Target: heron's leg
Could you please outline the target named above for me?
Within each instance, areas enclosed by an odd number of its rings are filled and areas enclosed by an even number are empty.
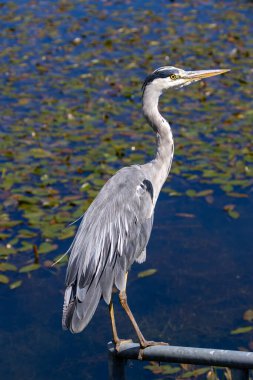
[[[116,323],[115,321],[114,308],[112,300],[112,298],[109,305],[109,310],[111,321],[113,336],[114,343],[115,343],[116,345],[119,340],[117,332]]]
[[[109,305],[109,310],[111,322],[113,335],[113,340],[115,344],[117,352],[119,350],[120,344],[125,343],[131,343],[132,341],[131,339],[127,340],[123,339],[119,339],[116,326],[114,311],[114,307],[113,305],[112,298]]]
[[[159,345],[167,345],[168,343],[161,342],[147,341],[144,337],[140,330],[138,325],[129,307],[127,301],[126,288],[126,282],[125,284],[125,289],[119,293],[119,296],[120,302],[122,306],[126,312],[134,328],[137,335],[142,349],[150,346]],[[139,356],[140,360],[142,358],[141,353]],[[127,283],[127,273],[126,275],[126,281]]]

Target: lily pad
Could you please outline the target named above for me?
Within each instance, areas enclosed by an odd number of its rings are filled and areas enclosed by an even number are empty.
[[[47,242],[45,242],[41,244],[38,249],[39,254],[44,254],[49,252],[54,251],[56,250],[58,246],[56,244],[52,244]]]
[[[10,284],[9,286],[11,290],[13,290],[21,286],[22,284],[22,280],[17,280],[19,281],[16,281]]]
[[[138,278],[143,278],[148,277],[154,275],[157,271],[157,269],[149,269],[138,273]]]
[[[210,367],[204,367],[196,369],[195,369],[191,371],[188,371],[182,374],[181,377],[182,378],[187,378],[196,377],[204,374],[208,372],[209,370],[210,372]]]
[[[5,284],[9,283],[10,280],[9,279],[6,275],[0,274],[0,283]]]
[[[19,269],[19,272],[22,273],[27,273],[33,271],[34,271],[40,268],[40,265],[38,264],[28,264],[30,265],[26,265]]]
[[[231,333],[232,335],[241,334],[247,333],[253,330],[253,326],[246,326],[244,327],[240,327],[231,331]]]
[[[13,264],[5,262],[1,262],[0,265],[0,271],[17,271],[17,267]]]

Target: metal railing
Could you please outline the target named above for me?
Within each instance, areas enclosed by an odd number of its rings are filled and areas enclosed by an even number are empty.
[[[253,369],[253,352],[248,352],[229,350],[213,349],[173,346],[165,346],[159,345],[157,346],[152,346],[142,350],[142,360],[150,361],[178,363],[202,365],[206,365],[231,368],[232,380],[249,380],[249,369]],[[139,344],[131,343],[122,344],[118,352],[115,349],[114,343],[108,343],[109,355],[109,380],[125,380],[125,367],[127,360],[138,360],[140,349]]]

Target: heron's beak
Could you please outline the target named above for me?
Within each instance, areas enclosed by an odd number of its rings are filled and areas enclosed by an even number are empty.
[[[190,71],[186,72],[186,75],[182,78],[191,81],[201,80],[202,79],[218,75],[228,72],[231,69],[221,69],[217,70],[206,70],[194,71]]]

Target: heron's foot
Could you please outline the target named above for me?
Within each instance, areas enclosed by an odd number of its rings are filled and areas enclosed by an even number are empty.
[[[127,343],[133,343],[132,339],[119,339],[113,343],[115,343],[115,348],[117,352],[119,352],[120,346]]]
[[[164,345],[169,345],[169,344],[165,342],[161,342],[149,341],[145,340],[140,342],[140,346],[143,350],[144,349],[151,346]]]
[[[169,344],[165,342],[160,342],[150,341],[142,340],[144,341],[140,341],[140,348],[138,356],[138,359],[141,360],[143,359],[143,353],[144,349],[148,347],[161,345],[165,346],[169,345]]]

